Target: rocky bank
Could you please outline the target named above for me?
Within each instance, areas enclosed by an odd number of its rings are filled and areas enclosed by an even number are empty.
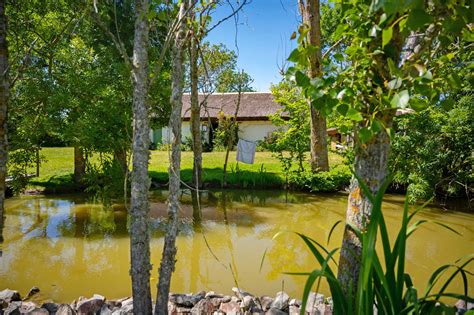
[[[168,303],[169,313],[173,315],[184,314],[209,314],[214,315],[237,314],[294,315],[300,314],[301,301],[290,297],[286,292],[278,292],[274,297],[266,296],[256,296],[237,288],[233,288],[234,295],[230,296],[216,293],[212,291],[208,292],[203,291],[195,294],[170,294]],[[18,291],[7,289],[0,291],[0,315],[19,314],[26,314],[45,315],[49,314],[64,315],[118,315],[133,314],[133,299],[129,297],[116,300],[108,300],[103,296],[96,294],[89,298],[81,297],[69,304],[59,304],[52,302],[47,302],[39,304],[29,300],[41,291],[37,287],[33,287],[23,299]],[[332,315],[332,298],[326,298],[321,294],[311,292],[305,310],[306,315]],[[455,306],[458,314],[463,314],[469,309],[474,309],[474,305],[459,300]]]

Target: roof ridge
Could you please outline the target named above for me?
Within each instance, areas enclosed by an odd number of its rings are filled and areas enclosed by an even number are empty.
[[[215,95],[236,95],[239,93],[237,92],[217,92],[215,93],[206,94],[204,93],[198,93],[199,96],[208,95],[210,96]],[[243,95],[248,94],[273,94],[270,92],[242,92]],[[183,95],[189,95],[192,93],[188,92],[184,92]]]

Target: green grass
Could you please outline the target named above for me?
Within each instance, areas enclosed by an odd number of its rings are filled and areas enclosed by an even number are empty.
[[[269,152],[257,152],[255,158],[255,163],[251,165],[239,163],[237,172],[236,153],[231,151],[229,158],[228,169],[228,182],[230,187],[253,188],[259,188],[282,187],[285,180],[279,161]],[[63,185],[72,185],[73,161],[73,148],[66,148],[42,148],[41,153],[45,160],[41,165],[40,172],[40,176],[31,180],[31,188],[51,188]],[[203,154],[203,180],[206,186],[220,187],[223,174],[223,167],[225,156],[225,152],[209,152]],[[164,151],[151,151],[149,169],[152,180],[158,184],[165,185],[168,181],[168,169],[169,163],[168,152]],[[192,152],[182,152],[181,170],[181,176],[183,181],[189,183],[192,177],[193,156]],[[331,168],[343,162],[343,158],[336,154],[330,152],[330,162]],[[99,157],[96,155],[91,159],[97,161]]]

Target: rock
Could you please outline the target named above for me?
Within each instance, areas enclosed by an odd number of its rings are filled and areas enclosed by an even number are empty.
[[[206,293],[205,298],[222,298],[225,296],[221,294],[216,294],[214,291],[210,291]]]
[[[42,308],[46,309],[49,313],[53,313],[53,315],[56,311],[57,313],[58,307],[59,306],[55,303],[50,302],[46,302],[41,305],[41,309]]]
[[[99,311],[100,311],[105,302],[105,297],[102,296],[97,294],[93,294],[95,295],[91,298],[87,299],[83,299],[78,302],[77,305],[76,309],[78,314],[94,314]]]
[[[38,307],[36,308],[26,314],[30,315],[48,315],[51,313],[47,311],[47,310],[43,308],[38,308]]]
[[[286,315],[289,314],[277,308],[273,307],[269,309],[265,314],[268,315]]]
[[[312,315],[321,314],[319,312],[318,306],[322,304],[324,305],[324,295],[316,293],[317,292],[311,292],[308,297],[307,303],[305,309],[306,313]]]
[[[245,295],[247,296],[244,296],[241,303],[240,304],[241,309],[242,309],[245,311],[249,310],[253,308],[256,308],[256,304],[254,300],[253,296],[249,295]]]
[[[190,308],[179,306],[176,307],[176,313],[174,313],[178,315],[191,314],[191,308]]]
[[[1,310],[2,310],[7,307],[8,307],[8,305],[9,303],[3,300],[0,300],[0,313],[1,315]]]
[[[270,309],[272,303],[274,299],[272,297],[266,296],[261,296],[260,298],[260,302],[262,309],[262,310],[267,311],[269,309]]]
[[[29,290],[29,292],[27,294],[26,298],[24,298],[24,300],[28,299],[37,294],[41,291],[40,290],[38,287],[34,286]]]
[[[112,313],[112,311],[107,304],[103,304],[99,312],[100,315],[111,315]]]
[[[289,310],[289,315],[299,315],[300,313],[300,306],[294,305],[296,304],[291,305],[290,303]]]
[[[19,309],[22,314],[29,313],[33,311],[33,310],[37,308],[37,305],[35,303],[31,302],[23,302],[20,307],[20,309]]]
[[[66,304],[62,304],[58,306],[57,310],[56,315],[75,315],[76,313],[70,305]]]
[[[121,309],[120,307],[121,312],[124,312],[121,314],[128,314],[128,313],[132,314],[133,312],[133,298],[129,298],[127,299],[122,301],[121,304]]]
[[[22,303],[19,301],[11,301],[8,306],[3,310],[3,314],[6,315],[17,315],[21,314],[20,312],[20,308]]]
[[[234,314],[234,315],[238,314],[242,314],[240,307],[240,304],[237,302],[232,301],[225,303],[221,303],[219,310],[225,313],[226,314]]]
[[[288,308],[289,302],[289,295],[286,293],[282,291],[281,291],[277,293],[275,298],[271,304],[271,308],[276,308],[280,310],[285,310]]]
[[[177,306],[181,306],[191,308],[201,300],[205,297],[206,293],[203,291],[196,294],[195,295],[189,294],[171,294],[169,298],[169,301],[177,305]]]
[[[201,299],[191,310],[191,314],[199,315],[203,314],[202,315],[212,314],[217,308],[211,301],[210,299]]]
[[[21,297],[18,291],[8,289],[4,289],[6,290],[0,291],[0,300],[3,300],[9,303],[13,301],[21,301]]]
[[[236,287],[233,287],[232,290],[237,297],[242,300],[245,296],[249,296],[253,297],[253,295],[247,292],[243,291]]]
[[[289,302],[289,306],[299,306],[297,307],[301,306],[302,302],[301,300],[293,299],[292,298]]]

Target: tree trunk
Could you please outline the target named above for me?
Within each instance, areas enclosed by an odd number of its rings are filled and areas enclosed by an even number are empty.
[[[152,314],[152,307],[150,285],[150,269],[151,271],[148,217],[149,208],[148,193],[150,182],[148,175],[149,146],[150,142],[149,133],[149,111],[147,99],[148,91],[148,36],[149,32],[148,17],[149,0],[135,0],[136,15],[134,36],[132,70],[133,92],[133,143],[132,147],[133,153],[131,189],[130,241],[131,257],[131,271],[134,314]]]
[[[76,145],[75,147],[74,145],[74,179],[76,183],[80,183],[85,173],[86,167],[86,161],[83,150],[82,148]]]
[[[35,149],[35,155],[36,173],[36,177],[39,177],[40,175],[40,163],[41,165],[40,158],[40,148],[38,145]]]
[[[180,190],[181,130],[181,118],[182,102],[183,80],[184,76],[183,63],[185,36],[185,22],[183,21],[180,26],[176,35],[176,39],[173,53],[172,70],[172,92],[170,101],[172,108],[169,124],[173,133],[172,142],[172,150],[169,171],[169,179],[168,222],[167,231],[165,237],[162,257],[159,272],[159,278],[156,301],[155,314],[160,315],[168,315],[168,298],[170,289],[171,277],[175,267],[175,260],[177,249],[175,244],[178,231],[178,215]],[[186,1],[182,1],[180,7],[179,16],[179,20],[183,20],[187,6]]]
[[[127,152],[125,148],[119,148],[114,150],[114,157],[115,161],[119,164],[124,174],[126,174],[128,169]]]
[[[7,31],[7,19],[5,13],[5,0],[0,0],[0,232],[2,232],[4,215],[4,203],[6,186],[5,181],[7,173],[8,146],[7,135],[7,115],[9,92],[9,84],[7,72],[8,66],[8,54]]]
[[[366,230],[372,211],[372,205],[368,199],[363,193],[357,180],[354,177],[351,182],[346,213],[346,222],[338,269],[338,279],[342,285],[346,296],[348,296],[351,286],[354,302],[361,264],[362,249],[360,240],[353,231],[349,225],[350,223],[362,231]],[[368,144],[362,145],[358,142],[356,137],[356,148],[354,166],[355,172],[365,183],[369,187],[372,194],[376,194],[386,179],[388,172],[388,160],[390,148],[390,139],[385,131],[380,131]],[[392,118],[388,118],[388,123],[390,123]]]
[[[322,77],[321,60],[321,38],[320,15],[320,0],[306,0],[305,4],[303,0],[299,0],[299,8],[303,19],[303,23],[309,27],[309,31],[307,37],[308,43],[313,46],[317,47],[317,52],[309,57],[310,65],[308,71],[309,78]],[[310,123],[311,135],[311,140],[310,144],[311,152],[311,167],[313,172],[322,171],[329,171],[327,140],[326,120],[325,116],[314,108],[309,100],[310,111],[311,115]]]
[[[234,132],[234,127],[238,134],[238,125],[237,118],[240,107],[242,91],[242,87],[243,86],[239,85],[238,96],[236,107],[232,123],[230,126],[231,129],[231,133],[229,141],[227,145],[225,160],[223,170],[223,187],[227,187],[227,167],[229,154],[235,139],[234,138],[235,133]]]
[[[190,116],[191,124],[190,129],[192,137],[192,145],[194,158],[192,179],[194,187],[198,188],[202,188],[202,147],[201,134],[200,111],[200,105],[198,97],[198,68],[197,64],[198,58],[198,40],[195,36],[191,38],[190,53],[190,67],[191,89],[191,118]]]

